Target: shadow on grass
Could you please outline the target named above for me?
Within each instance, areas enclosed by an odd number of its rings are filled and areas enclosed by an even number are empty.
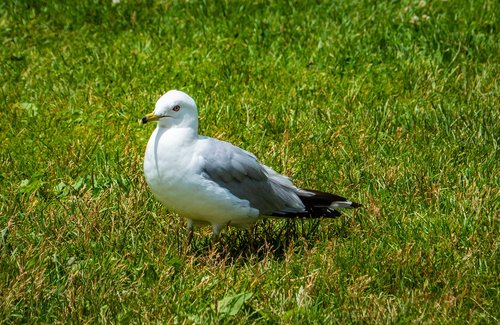
[[[232,264],[240,260],[254,259],[261,260],[267,258],[272,258],[278,260],[284,259],[286,255],[291,253],[299,254],[333,237],[342,238],[348,238],[351,232],[349,219],[345,219],[341,222],[329,227],[321,227],[322,219],[311,220],[299,219],[297,220],[263,220],[250,229],[240,229],[230,228],[225,230],[217,242],[213,243],[210,237],[196,234],[191,245],[186,253],[202,259],[208,258],[212,260],[226,261]]]

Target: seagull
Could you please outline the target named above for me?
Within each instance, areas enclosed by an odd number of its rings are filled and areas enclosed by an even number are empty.
[[[324,192],[296,187],[289,178],[260,163],[255,155],[227,142],[198,134],[198,112],[196,102],[187,94],[178,90],[170,90],[159,98],[152,113],[147,114],[138,121],[142,125],[156,120],[157,125],[147,144],[144,161],[145,180],[155,197],[170,210],[187,219],[188,223],[188,243],[192,240],[193,226],[204,225],[212,226],[212,239],[217,239],[222,229],[228,226],[244,228],[251,226],[262,218],[334,218],[340,216],[339,209],[361,207],[362,205],[337,195]]]

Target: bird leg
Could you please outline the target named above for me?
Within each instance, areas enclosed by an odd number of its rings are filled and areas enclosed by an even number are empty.
[[[219,238],[220,232],[223,227],[223,225],[217,224],[212,224],[212,242],[217,242]]]
[[[186,246],[190,246],[193,236],[193,232],[194,224],[193,220],[189,219],[188,218],[187,227],[187,237],[186,242],[187,240]]]
[[[187,234],[185,242],[179,242],[179,253],[184,252],[182,253],[186,253],[189,248],[190,247],[193,236],[193,232],[194,224],[193,220],[189,219],[187,221]]]

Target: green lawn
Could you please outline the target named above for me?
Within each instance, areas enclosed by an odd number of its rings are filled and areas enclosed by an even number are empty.
[[[0,323],[212,322],[299,323],[388,323],[498,323],[500,319],[499,267],[500,157],[500,3],[496,1],[269,1],[125,1],[112,6],[112,1],[25,1],[11,0],[0,3],[1,60],[0,127]],[[185,221],[172,214],[154,199],[143,179],[142,158],[153,125],[138,126],[137,119],[152,110],[158,97],[169,89],[182,89],[197,101],[200,113],[200,133],[228,141],[256,154],[262,162],[293,178],[297,185],[341,194],[366,206],[334,220],[288,222],[275,220],[262,222],[250,231],[227,229],[218,244],[210,247],[210,229],[199,229],[190,248],[178,249],[185,238]]]

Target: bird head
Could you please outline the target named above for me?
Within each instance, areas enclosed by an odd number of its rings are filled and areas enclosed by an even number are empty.
[[[198,123],[198,113],[195,101],[187,94],[181,91],[175,90],[170,90],[159,98],[159,99],[156,103],[154,111],[146,115],[139,120],[140,125],[157,120],[158,124],[158,127],[170,128],[177,127],[188,127],[197,129]]]

